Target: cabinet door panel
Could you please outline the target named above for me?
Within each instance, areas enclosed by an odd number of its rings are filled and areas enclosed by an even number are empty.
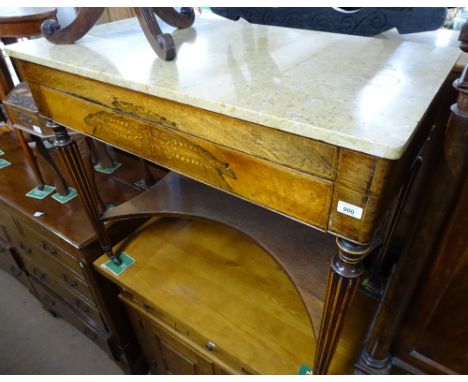
[[[129,303],[126,299],[121,297],[126,303],[128,312],[148,364],[153,374],[197,375],[230,374],[227,370],[210,359],[206,356],[184,343],[184,339],[180,338],[159,325],[151,319],[141,313]]]
[[[175,349],[169,344],[162,340],[159,341],[161,348],[162,352],[165,366],[168,374],[195,375],[196,373],[195,362],[190,359],[183,354],[179,352]]]
[[[398,336],[395,349],[397,357],[423,372],[433,374],[468,374],[468,312],[466,303],[468,292],[468,237],[467,233],[468,223],[468,182],[465,182],[463,190],[454,209],[450,220],[446,225],[438,248],[426,274],[420,282],[420,286],[413,297],[414,302],[406,315],[402,329]]]

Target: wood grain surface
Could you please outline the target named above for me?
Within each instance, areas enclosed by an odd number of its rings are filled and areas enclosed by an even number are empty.
[[[315,341],[313,330],[303,303],[288,277],[271,257],[245,236],[236,231],[212,222],[163,218],[153,220],[127,240],[123,246],[118,248],[134,258],[136,262],[128,271],[113,279],[120,285],[140,296],[155,308],[159,317],[172,326],[180,324],[188,330],[188,336],[202,347],[210,340],[216,343],[216,355],[233,359],[244,367],[257,372],[272,374],[295,373],[300,365],[312,359]],[[96,262],[97,269],[109,277],[109,273],[101,269],[100,264],[106,260],[102,258]]]

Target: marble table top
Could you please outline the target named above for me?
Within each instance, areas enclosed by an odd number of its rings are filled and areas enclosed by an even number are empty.
[[[165,62],[158,58],[149,45],[136,19],[128,19],[96,26],[82,39],[71,45],[55,45],[42,38],[7,46],[7,55],[108,83],[205,109],[335,145],[390,159],[398,159],[402,154],[431,101],[460,55],[458,48],[437,46],[407,41],[389,40],[250,24],[243,20],[235,22],[209,14],[197,18],[193,27],[185,30],[164,29],[172,31],[178,49],[177,58],[172,62]]]

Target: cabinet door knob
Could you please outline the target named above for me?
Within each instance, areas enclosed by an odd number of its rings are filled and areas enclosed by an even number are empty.
[[[43,272],[39,271],[38,269],[34,267],[32,272],[39,280],[43,280],[46,276]]]
[[[216,344],[214,342],[210,341],[208,341],[206,345],[205,345],[208,351],[214,351],[216,347]]]
[[[98,338],[97,337],[96,333],[95,333],[87,327],[84,327],[83,330],[84,334],[90,339],[93,341],[94,341]]]

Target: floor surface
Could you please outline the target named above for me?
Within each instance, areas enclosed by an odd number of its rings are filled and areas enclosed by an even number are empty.
[[[109,357],[105,352],[70,324],[59,318],[55,318],[49,313],[43,309],[41,305],[20,282],[0,268],[0,374],[123,374],[121,370]]]

